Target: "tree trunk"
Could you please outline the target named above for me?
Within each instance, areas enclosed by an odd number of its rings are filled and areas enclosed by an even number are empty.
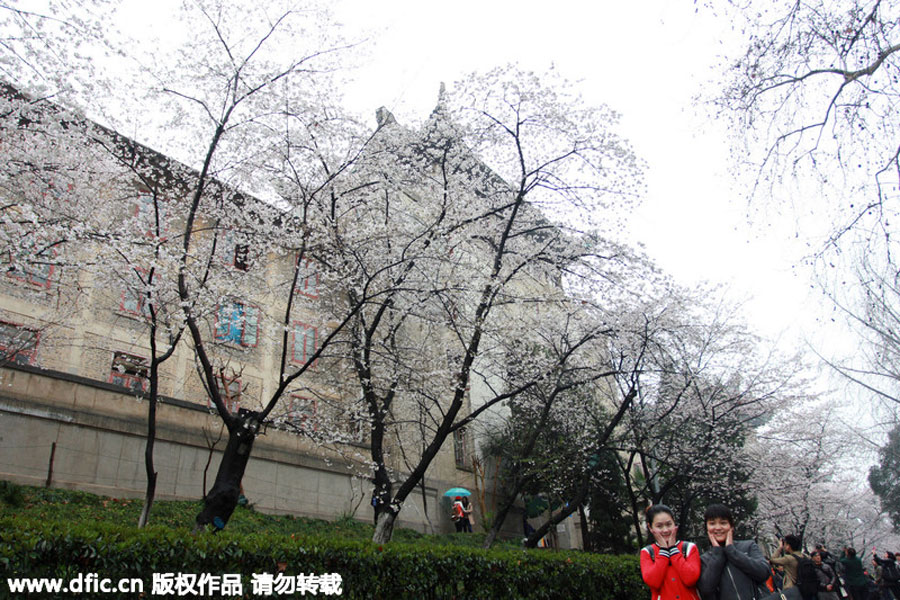
[[[639,547],[642,547],[644,541],[640,519],[641,511],[639,507],[639,500],[634,490],[635,485],[631,474],[631,470],[636,453],[632,451],[626,464],[622,464],[621,459],[616,454],[616,463],[622,472],[625,483],[625,487],[629,496],[630,512],[631,524],[634,530]]]
[[[383,426],[373,428],[373,447],[372,452],[373,456],[377,458],[376,463],[377,466],[373,475],[373,508],[375,525],[377,526],[382,514],[390,511],[393,488],[393,483],[391,479],[390,474],[384,463],[380,440],[383,438]]]
[[[248,412],[236,420],[236,426],[229,431],[227,444],[213,486],[204,498],[204,509],[195,517],[198,530],[212,523],[218,528],[224,528],[237,505],[241,488],[241,481],[247,465],[258,429],[256,422],[256,413]]]
[[[138,529],[146,526],[154,500],[157,477],[154,466],[153,457],[156,432],[156,418],[158,387],[158,364],[154,361],[151,365],[149,381],[148,420],[147,439],[145,449],[145,467],[147,483],[144,502],[138,524]]]
[[[391,540],[394,524],[396,520],[397,514],[391,510],[386,510],[379,513],[378,514],[376,526],[372,541],[379,544],[383,544],[387,543]]]
[[[427,492],[424,477],[420,483],[420,489],[422,498],[423,512],[425,518],[429,528],[430,533],[433,534],[435,533],[435,528],[433,523],[429,515],[427,506],[428,502]]]
[[[494,518],[494,521],[483,543],[483,549],[489,549],[495,541],[504,522],[512,508],[522,486],[518,486],[501,505]]]
[[[484,542],[482,547],[485,549],[489,549],[493,544],[496,540],[498,533],[496,527],[496,520],[490,529],[487,534]]]
[[[157,473],[155,472],[149,472],[144,502],[141,514],[139,518],[138,528],[143,528],[147,523],[149,519],[149,515],[154,501]]]
[[[640,512],[636,502],[633,501],[631,513],[632,525],[634,529],[639,547],[643,547],[644,541],[643,529],[641,525]]]
[[[579,505],[578,509],[580,521],[580,525],[582,540],[582,550],[588,552],[592,552],[593,548],[590,530],[588,523],[588,519],[583,505]]]

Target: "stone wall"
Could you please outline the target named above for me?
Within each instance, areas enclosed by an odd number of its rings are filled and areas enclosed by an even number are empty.
[[[147,403],[110,384],[73,375],[28,367],[0,368],[0,479],[36,486],[46,485],[49,476],[51,486],[83,490],[114,497],[143,497],[145,482],[144,459]],[[371,486],[364,478],[352,476],[363,469],[348,456],[364,456],[366,449],[359,446],[346,453],[319,447],[306,438],[271,428],[256,441],[243,483],[246,497],[260,511],[328,519],[349,515],[367,522],[372,516],[369,503]],[[203,495],[204,471],[208,487],[213,481],[225,440],[220,420],[199,404],[168,398],[159,406],[154,465],[158,474],[157,499],[199,500]],[[442,500],[442,491],[461,484],[471,488],[471,483],[426,478],[424,495],[418,490],[408,499],[397,525],[429,533],[452,532],[447,501]],[[520,537],[521,515],[508,517],[506,536]]]

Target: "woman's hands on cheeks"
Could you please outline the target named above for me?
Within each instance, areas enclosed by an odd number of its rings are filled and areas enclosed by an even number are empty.
[[[667,536],[660,533],[654,532],[654,537],[658,546],[661,548],[668,548],[674,546],[677,542],[677,531],[678,529],[676,525]]]
[[[723,543],[719,542],[714,534],[708,530],[708,537],[713,547],[718,547],[732,545],[733,543],[733,528],[729,527],[726,534],[726,538]]]

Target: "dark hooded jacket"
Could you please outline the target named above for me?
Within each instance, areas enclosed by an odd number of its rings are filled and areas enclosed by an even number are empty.
[[[728,546],[712,547],[701,556],[702,570],[697,586],[703,600],[754,600],[754,590],[763,585],[770,575],[768,562],[755,542],[751,540],[736,541]]]

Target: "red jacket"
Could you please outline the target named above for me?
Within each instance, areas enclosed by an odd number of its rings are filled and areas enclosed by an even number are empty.
[[[642,549],[640,555],[641,572],[644,581],[652,590],[651,600],[699,600],[699,595],[695,588],[700,575],[701,565],[700,557],[696,545],[689,542],[679,542],[670,549],[661,549],[656,543]]]

